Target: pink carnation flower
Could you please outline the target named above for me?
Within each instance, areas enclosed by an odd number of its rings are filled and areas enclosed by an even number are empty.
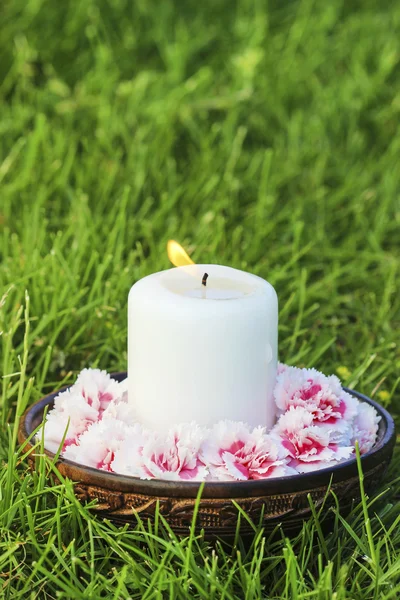
[[[114,455],[114,459],[111,463],[111,470],[116,473],[130,476],[141,477],[143,473],[142,462],[142,458],[143,448],[150,436],[150,433],[138,424],[136,424],[130,428],[130,432],[128,437],[121,442]]]
[[[126,378],[120,382],[119,383],[120,395],[121,393],[120,400],[122,402],[127,402],[128,400],[128,378]]]
[[[209,467],[211,479],[226,481],[260,479],[271,477],[276,477],[291,474],[284,459],[285,453],[278,441],[270,438],[265,432],[264,428],[258,427],[250,431],[246,424],[228,421],[221,421],[215,426],[202,447],[201,456],[204,463]]]
[[[68,446],[76,444],[79,436],[93,423],[97,421],[99,414],[96,408],[88,404],[85,398],[71,387],[57,396],[54,402],[54,407],[47,415],[44,431],[45,447],[51,452],[56,453],[66,432],[63,450],[65,450]]]
[[[114,420],[121,421],[127,424],[134,424],[137,420],[136,414],[133,407],[129,404],[121,399],[120,400],[114,401],[109,402],[108,407],[102,412],[100,416],[101,420],[113,419]]]
[[[67,447],[63,454],[65,458],[87,466],[107,471],[111,471],[111,465],[115,459],[115,455],[122,442],[134,434],[131,427],[119,421],[107,420],[92,424],[80,437],[77,445]]]
[[[350,457],[353,451],[353,447],[349,446],[345,447],[340,446],[332,441],[329,430],[325,427],[314,425],[313,414],[301,406],[292,407],[284,414],[280,418],[276,426],[274,427],[273,434],[278,435],[290,458],[289,465],[295,468],[299,472],[305,472],[330,466],[336,462]]]
[[[358,401],[342,389],[339,379],[334,375],[326,376],[314,369],[302,369],[294,367],[288,367],[278,375],[274,393],[275,400],[279,409],[284,412],[291,407],[303,407],[312,414],[315,424],[325,423],[329,425],[335,424],[343,419],[349,422],[356,416]]]
[[[378,430],[379,422],[381,418],[372,406],[364,402],[360,402],[358,405],[358,411],[353,423],[353,433],[352,444],[355,445],[355,442],[358,441],[360,453],[361,455],[369,451],[375,443]]]
[[[290,367],[284,363],[278,362],[277,367],[277,375],[279,375],[284,372]]]
[[[148,479],[154,478],[168,480],[183,480],[202,481],[206,478],[207,470],[199,457],[200,444],[204,434],[202,430],[195,423],[179,425],[168,434],[167,438],[152,435],[143,447],[141,454],[140,477]]]
[[[122,396],[123,389],[117,381],[111,378],[107,372],[99,369],[83,369],[79,375],[76,382],[73,387],[77,391],[86,399],[88,404],[98,409],[100,413],[107,408],[110,402],[117,400]]]

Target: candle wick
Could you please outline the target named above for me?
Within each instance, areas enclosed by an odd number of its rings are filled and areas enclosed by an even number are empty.
[[[202,281],[202,285],[205,286],[206,286],[207,279],[208,277],[208,273],[205,273],[203,276]]]

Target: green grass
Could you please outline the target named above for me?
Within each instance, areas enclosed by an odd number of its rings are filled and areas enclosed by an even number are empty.
[[[216,262],[251,271],[271,281],[280,299],[280,359],[291,364],[314,366],[327,373],[340,373],[345,383],[379,400],[399,416],[399,324],[400,154],[400,6],[387,0],[263,1],[84,0],[3,0],[0,8],[0,299],[2,397],[0,407],[0,598],[66,598],[157,599],[162,598],[343,600],[394,599],[400,596],[400,529],[398,456],[376,498],[365,498],[345,523],[337,510],[334,530],[324,538],[316,516],[296,539],[265,540],[257,525],[252,548],[213,549],[201,537],[176,540],[162,524],[154,531],[145,522],[130,531],[96,519],[76,501],[69,481],[50,487],[42,466],[41,474],[30,474],[16,443],[18,419],[26,405],[72,378],[83,366],[100,366],[109,370],[126,369],[126,303],[129,287],[142,276],[168,267],[166,240],[177,238],[198,262]]]

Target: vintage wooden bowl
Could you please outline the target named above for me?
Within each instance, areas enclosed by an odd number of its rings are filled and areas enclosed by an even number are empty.
[[[324,511],[329,518],[328,507],[334,503],[333,494],[326,494],[329,485],[339,500],[342,516],[349,512],[354,502],[358,502],[360,498],[359,481],[356,460],[350,459],[333,467],[306,474],[256,481],[234,482],[210,482],[205,484],[200,502],[196,523],[199,529],[204,528],[206,537],[210,539],[220,537],[229,540],[234,536],[237,525],[238,509],[231,500],[241,507],[255,524],[259,524],[261,518],[267,534],[281,523],[286,535],[297,532],[301,527],[303,521],[311,516],[308,494],[318,510],[325,498]],[[191,482],[174,482],[158,480],[145,480],[101,471],[60,458],[56,464],[60,473],[75,482],[75,493],[83,503],[96,499],[97,503],[92,510],[102,516],[119,523],[137,523],[135,512],[145,520],[153,520],[158,502],[161,513],[175,532],[181,535],[188,534],[200,484]],[[395,442],[395,429],[393,419],[385,409],[359,392],[347,390],[351,395],[374,406],[381,418],[377,440],[374,448],[361,458],[365,489],[369,494],[378,486],[391,459]],[[28,409],[21,420],[19,432],[19,442],[25,444],[29,437],[42,421],[45,408],[51,409],[59,390],[38,401]],[[241,518],[241,536],[248,536],[252,534],[251,524]],[[126,378],[126,372],[113,375],[118,381]],[[54,458],[53,453],[45,452],[50,458]],[[33,460],[30,465],[35,468]]]

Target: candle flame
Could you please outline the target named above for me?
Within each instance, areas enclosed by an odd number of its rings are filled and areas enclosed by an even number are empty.
[[[195,264],[186,252],[179,243],[174,240],[169,240],[167,244],[167,249],[168,257],[171,262],[174,266],[179,267]]]

